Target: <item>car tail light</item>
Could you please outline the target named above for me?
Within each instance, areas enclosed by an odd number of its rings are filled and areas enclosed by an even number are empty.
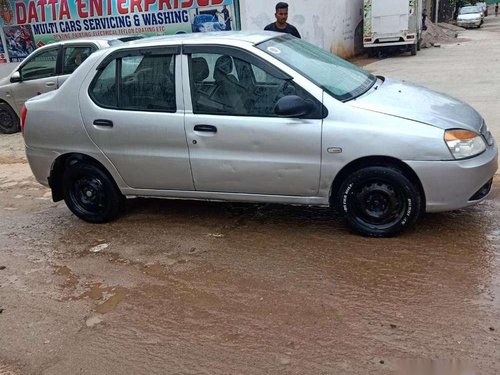
[[[24,137],[24,130],[25,122],[27,114],[27,109],[25,105],[24,104],[21,110],[20,126],[23,137]]]

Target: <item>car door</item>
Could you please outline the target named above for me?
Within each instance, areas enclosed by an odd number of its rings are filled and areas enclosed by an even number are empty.
[[[185,124],[195,189],[200,191],[297,196],[316,196],[319,188],[321,157],[322,107],[321,100],[322,90],[309,83],[308,92],[290,75],[285,73],[252,53],[237,48],[222,46],[184,46],[183,66],[189,81],[185,79],[185,102],[192,106],[186,108]],[[289,95],[297,95],[314,103],[315,112],[302,118],[280,118],[274,114],[274,107],[280,98]],[[303,86],[308,83],[302,78]]]
[[[76,69],[84,61],[94,52],[98,49],[96,45],[92,44],[65,44],[62,49],[61,58],[61,71],[57,78],[57,87],[60,87],[64,82]]]
[[[59,57],[60,46],[54,46],[54,47],[41,50],[32,55],[22,63],[18,70],[22,80],[11,84],[11,91],[18,111],[20,111],[25,101],[37,95],[57,89],[58,55]]]
[[[129,49],[123,52],[116,52],[103,61],[89,87],[83,84],[79,96],[82,119],[89,135],[93,141],[113,164],[125,182],[131,187],[137,189],[172,190],[194,190],[184,129],[184,115],[182,93],[182,85],[176,83],[180,78],[180,66],[177,62],[179,47],[151,48],[143,49]]]

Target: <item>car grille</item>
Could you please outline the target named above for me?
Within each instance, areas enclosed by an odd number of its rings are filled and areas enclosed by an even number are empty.
[[[494,141],[493,137],[491,133],[488,129],[484,121],[480,131],[481,136],[483,137],[488,145],[491,146],[493,145]]]

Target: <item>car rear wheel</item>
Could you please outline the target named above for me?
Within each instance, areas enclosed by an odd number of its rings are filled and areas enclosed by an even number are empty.
[[[119,191],[110,177],[98,167],[92,164],[81,162],[75,162],[67,167],[63,175],[63,193],[65,202],[69,209],[79,218],[90,223],[103,223],[108,222],[117,217],[125,200],[123,196]]]
[[[0,103],[0,133],[9,134],[15,133],[19,131],[20,127],[19,118],[15,112],[10,106],[9,104],[5,103]]]
[[[418,55],[417,54],[417,44],[413,44],[412,46],[411,44],[410,52],[412,56]]]
[[[356,171],[346,178],[339,190],[337,197],[337,205],[340,211],[344,213],[347,222],[356,231],[366,236],[375,237],[392,237],[416,222],[422,210],[422,199],[418,190],[412,182],[398,170],[392,168],[375,166],[361,169]]]

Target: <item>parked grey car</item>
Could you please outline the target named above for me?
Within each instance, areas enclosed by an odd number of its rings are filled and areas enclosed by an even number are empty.
[[[107,36],[58,42],[41,47],[32,53],[8,76],[0,80],[0,133],[14,133],[19,131],[19,115],[24,102],[31,97],[57,89],[89,55],[97,50],[121,43],[141,38],[141,36]]]
[[[22,111],[22,124],[28,160],[37,181],[51,188],[54,202],[63,199],[75,216],[92,223],[104,223],[117,217],[126,197],[149,197],[278,203],[334,207],[344,214],[349,225],[361,234],[369,236],[392,236],[416,222],[423,213],[458,209],[484,200],[491,188],[493,175],[497,169],[497,146],[482,117],[470,106],[453,98],[411,84],[373,75],[304,41],[288,35],[266,32],[226,32],[151,38],[96,52],[69,78],[61,89],[29,100]]]

